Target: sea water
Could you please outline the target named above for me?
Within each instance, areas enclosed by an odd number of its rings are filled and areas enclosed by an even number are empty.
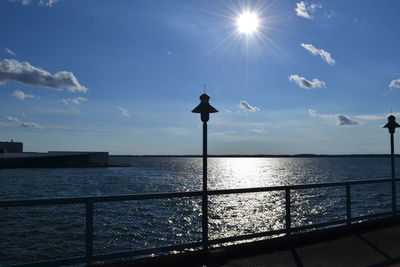
[[[144,157],[111,157],[111,162],[129,164],[131,167],[111,168],[21,169],[0,169],[0,200],[13,200],[94,196],[107,196],[167,192],[198,191],[202,189],[202,158]],[[188,198],[94,203],[94,254],[101,254],[201,241],[201,197],[186,197]],[[208,163],[208,190],[275,186],[386,178],[390,177],[390,159],[382,157],[337,157],[333,158],[209,158]],[[16,264],[25,262],[84,256],[85,246],[85,204],[67,204],[65,205],[7,208],[0,208],[0,264]],[[283,191],[213,196],[209,196],[209,217],[210,239],[214,239],[281,229],[285,228],[285,196]],[[292,193],[292,227],[322,222],[346,219],[345,192],[343,187],[298,190]],[[354,217],[391,210],[391,183],[352,186],[352,211]]]

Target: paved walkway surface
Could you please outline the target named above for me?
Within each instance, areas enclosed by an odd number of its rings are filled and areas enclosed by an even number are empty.
[[[302,266],[306,267],[333,266],[400,266],[400,226],[396,226],[361,234],[337,239],[305,246],[296,247],[276,252],[229,260],[220,266],[238,267],[275,266],[291,266],[295,267]]]
[[[306,234],[302,237],[296,239],[295,237],[289,241],[269,243],[257,247],[250,244],[247,248],[238,246],[231,249],[219,249],[211,250],[208,258],[200,257],[197,255],[175,256],[156,259],[157,258],[141,261],[134,261],[129,263],[111,264],[113,266],[123,267],[132,266],[143,266],[147,267],[160,266],[191,267],[252,267],[265,266],[312,267],[347,266],[351,267],[364,266],[400,266],[400,217],[389,225],[382,225],[380,221],[376,223],[371,227],[360,230],[356,226],[352,228],[344,228],[346,233],[334,232],[328,230],[328,235],[324,235],[322,231]]]

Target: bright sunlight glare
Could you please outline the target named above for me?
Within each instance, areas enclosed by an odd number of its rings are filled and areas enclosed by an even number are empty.
[[[247,11],[247,12],[242,13],[237,19],[237,28],[240,33],[250,34],[256,32],[259,26],[259,19],[256,13]]]

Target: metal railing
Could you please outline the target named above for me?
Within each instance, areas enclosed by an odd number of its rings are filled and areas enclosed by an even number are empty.
[[[133,257],[146,255],[166,253],[174,251],[183,251],[189,249],[202,249],[221,244],[253,239],[269,237],[280,235],[290,235],[298,232],[305,231],[338,225],[343,225],[378,217],[396,215],[396,197],[391,194],[393,185],[400,180],[398,177],[397,179],[380,179],[312,184],[236,189],[216,190],[211,190],[206,193],[207,197],[240,195],[248,193],[255,193],[278,192],[284,196],[282,211],[284,215],[281,229],[270,229],[267,231],[255,232],[233,236],[210,239],[203,236],[201,240],[179,244],[111,253],[95,254],[93,249],[94,231],[94,221],[95,217],[94,208],[94,204],[130,201],[155,200],[177,199],[188,198],[202,198],[205,194],[200,191],[188,192],[166,193],[114,196],[88,197],[73,198],[45,199],[0,201],[0,218],[5,219],[1,213],[3,208],[10,210],[20,207],[54,206],[75,204],[84,205],[84,227],[84,238],[85,242],[83,255],[79,257],[75,257],[64,259],[62,254],[60,259],[37,263],[26,263],[25,266],[50,266],[68,264],[85,263],[89,263],[119,258]],[[329,197],[335,197],[344,202],[344,217],[337,220],[332,220],[297,225],[293,225],[293,220],[297,215],[294,214],[294,207],[295,203],[294,194],[298,197],[302,190],[328,189],[333,191],[333,187],[338,193]],[[354,213],[352,205],[356,203],[352,197],[352,192],[355,187],[363,185],[376,185],[379,184],[384,184],[388,185],[388,192],[382,194],[390,198],[390,203],[384,212],[375,212],[367,214],[354,216]],[[4,240],[0,238],[0,247],[8,244],[1,244]],[[208,222],[209,218],[205,218]]]

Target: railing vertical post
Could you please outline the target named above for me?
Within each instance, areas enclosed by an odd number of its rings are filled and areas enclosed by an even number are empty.
[[[351,211],[351,186],[348,182],[348,184],[346,184],[346,212],[347,224],[351,224],[351,216],[352,218]]]
[[[286,235],[290,235],[291,233],[291,201],[290,190],[291,189],[287,188],[285,190],[285,217],[286,231]]]
[[[91,200],[87,200],[86,203],[86,225],[85,230],[86,228],[85,235],[85,254],[86,262],[88,265],[92,263],[93,251],[93,201]]]

